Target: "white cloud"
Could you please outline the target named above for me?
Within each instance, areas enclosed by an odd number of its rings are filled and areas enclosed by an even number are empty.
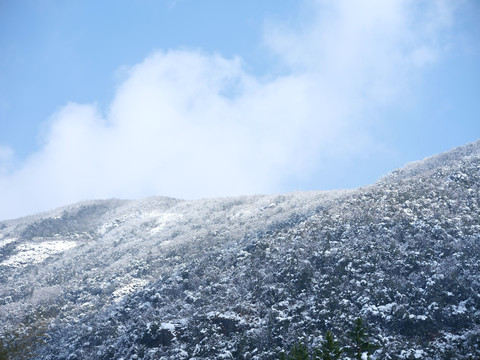
[[[283,24],[269,24],[266,29],[266,42],[288,70],[283,74],[266,80],[253,77],[246,72],[240,58],[227,59],[219,55],[184,50],[180,51],[156,52],[130,70],[126,79],[119,87],[108,113],[103,115],[92,105],[68,104],[50,118],[44,147],[12,173],[0,175],[0,195],[3,204],[0,208],[0,218],[17,216],[84,199],[116,197],[133,198],[151,195],[162,195],[188,198],[284,191],[284,184],[296,178],[308,177],[316,168],[343,157],[366,151],[377,143],[369,133],[371,124],[365,111],[393,102],[398,94],[408,89],[409,77],[419,67],[436,60],[443,46],[436,35],[452,22],[449,2],[434,2],[423,17],[415,2],[403,0],[373,0],[365,2],[346,0],[309,2],[311,17],[295,29]],[[9,153],[0,149],[0,163]]]
[[[14,153],[12,149],[8,147],[2,146],[0,146],[0,176],[6,173],[11,165],[12,161],[13,161]]]

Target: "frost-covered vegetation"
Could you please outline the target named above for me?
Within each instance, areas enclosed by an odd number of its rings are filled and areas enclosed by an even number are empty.
[[[412,164],[387,176],[372,186],[349,191],[313,192],[189,201],[161,198],[132,201],[111,200],[82,203],[31,217],[0,222],[0,358],[81,359],[277,359],[282,351],[303,343],[308,352],[325,344],[327,331],[331,331],[339,344],[348,344],[352,322],[361,317],[368,324],[371,337],[378,346],[371,354],[371,359],[479,359],[480,354],[480,147],[479,142]],[[350,355],[346,351],[341,358],[347,359]]]

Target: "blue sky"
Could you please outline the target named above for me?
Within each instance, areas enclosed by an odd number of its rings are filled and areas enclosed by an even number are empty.
[[[189,198],[358,187],[370,183],[399,166],[480,138],[480,4],[474,0],[451,1],[375,0],[312,1],[128,0],[116,1],[0,0],[0,219],[16,217],[86,199],[118,197],[131,198],[160,195]]]

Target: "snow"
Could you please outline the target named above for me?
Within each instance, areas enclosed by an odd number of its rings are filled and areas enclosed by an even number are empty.
[[[10,243],[14,242],[18,239],[16,238],[7,238],[3,239],[3,235],[0,235],[0,249],[6,245]]]
[[[420,359],[423,358],[424,354],[424,351],[422,350],[415,350],[414,354],[414,358],[416,359]]]
[[[391,314],[394,309],[397,305],[397,303],[396,302],[392,302],[387,304],[383,305],[365,304],[361,310],[362,314],[370,313],[374,315],[379,315],[383,317],[384,318]]]
[[[457,305],[453,305],[453,314],[459,315],[457,314],[463,314],[467,312],[467,309],[465,305],[466,305],[467,301],[462,301]]]
[[[73,241],[59,240],[53,240],[55,241],[32,242],[18,245],[16,249],[18,252],[2,262],[2,265],[14,267],[19,267],[42,262],[50,256],[64,252],[77,246],[77,242]]]
[[[175,329],[175,325],[171,323],[161,323],[160,329],[163,329],[170,330],[172,333]]]
[[[129,282],[120,288],[114,291],[112,295],[115,300],[118,300],[123,297],[130,294],[149,283],[149,281],[145,279],[131,279]]]

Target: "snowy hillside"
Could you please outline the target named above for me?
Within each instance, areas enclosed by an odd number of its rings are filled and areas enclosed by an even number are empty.
[[[360,316],[369,327],[372,338],[381,347],[373,354],[372,359],[479,359],[480,352],[480,141],[412,164],[381,179],[374,185],[354,190],[330,192],[311,192],[187,201],[159,197],[135,201],[110,200],[81,203],[31,217],[0,222],[0,354],[9,353],[10,358],[75,359],[277,359],[280,352],[299,342],[318,347],[328,329],[341,341],[345,341],[352,322]]]

